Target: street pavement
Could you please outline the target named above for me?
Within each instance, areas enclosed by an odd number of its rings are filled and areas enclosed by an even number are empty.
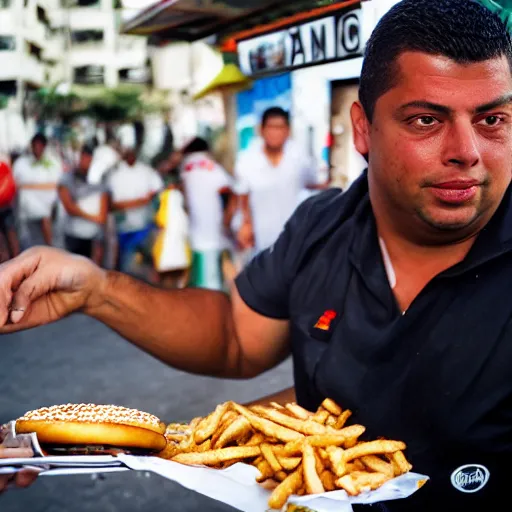
[[[272,371],[251,381],[232,381],[199,377],[185,374],[169,368],[125,341],[108,328],[91,319],[81,315],[75,315],[58,323],[21,333],[0,336],[0,424],[21,416],[25,411],[45,406],[66,403],[90,403],[113,404],[136,408],[155,414],[167,422],[183,421],[210,412],[219,403],[229,400],[244,403],[288,387],[292,384],[292,369],[289,361]],[[171,511],[189,512],[203,510],[214,512],[229,512],[233,509],[195,493],[153,474],[137,472],[125,472],[104,477],[92,476],[41,477],[30,489],[10,491],[0,496],[0,512],[106,512]]]

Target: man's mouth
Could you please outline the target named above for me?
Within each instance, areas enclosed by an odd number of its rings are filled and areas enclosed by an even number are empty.
[[[441,202],[454,205],[461,205],[470,201],[473,200],[476,195],[481,184],[478,180],[454,180],[452,181],[442,182],[431,185],[431,190],[434,196],[438,198]]]

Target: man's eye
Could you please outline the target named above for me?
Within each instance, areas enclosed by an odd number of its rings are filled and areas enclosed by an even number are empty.
[[[504,120],[499,116],[495,115],[491,115],[486,117],[481,121],[478,123],[488,127],[493,127],[498,125]]]
[[[414,120],[414,124],[420,127],[427,127],[435,125],[437,121],[433,116],[422,116],[420,117],[419,117]]]

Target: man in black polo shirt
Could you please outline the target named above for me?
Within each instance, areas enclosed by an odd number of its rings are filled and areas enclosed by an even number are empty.
[[[354,419],[367,426],[370,435],[406,440],[407,454],[416,471],[430,475],[431,481],[410,499],[385,503],[381,508],[392,511],[467,511],[510,510],[510,505],[496,505],[508,498],[512,455],[512,303],[509,290],[512,279],[512,212],[510,183],[512,174],[512,43],[499,19],[475,2],[463,0],[403,0],[383,18],[369,42],[361,80],[360,101],[351,108],[357,150],[369,156],[369,169],[344,195],[333,189],[305,202],[293,216],[275,245],[255,258],[238,279],[230,299],[223,294],[198,290],[167,291],[154,289],[121,274],[102,271],[89,262],[49,248],[33,249],[0,268],[0,313],[3,333],[51,322],[78,309],[102,321],[141,348],[176,368],[192,372],[232,378],[250,378],[271,368],[293,354],[297,402],[314,409],[326,396],[355,411]]]

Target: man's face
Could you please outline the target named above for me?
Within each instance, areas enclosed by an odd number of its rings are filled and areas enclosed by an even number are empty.
[[[261,135],[267,148],[273,150],[281,150],[289,137],[290,133],[290,128],[285,118],[278,116],[267,118],[265,124],[261,128]]]
[[[87,175],[88,172],[93,158],[91,154],[87,152],[82,152],[80,155],[79,163],[78,164],[78,168],[79,172],[83,175]]]
[[[356,123],[356,144],[360,152],[370,152],[369,179],[372,204],[382,219],[407,235],[432,243],[461,240],[476,233],[487,223],[498,207],[511,180],[512,162],[512,76],[506,57],[465,65],[458,64],[448,58],[415,52],[403,53],[398,62],[400,71],[398,84],[377,100],[372,122]]]
[[[126,162],[129,166],[133,166],[136,162],[137,158],[136,152],[132,150],[127,150],[125,153],[124,158]]]
[[[46,147],[44,143],[38,140],[37,140],[31,143],[31,145],[33,154],[36,159],[36,160],[40,160],[44,154],[45,148]]]

